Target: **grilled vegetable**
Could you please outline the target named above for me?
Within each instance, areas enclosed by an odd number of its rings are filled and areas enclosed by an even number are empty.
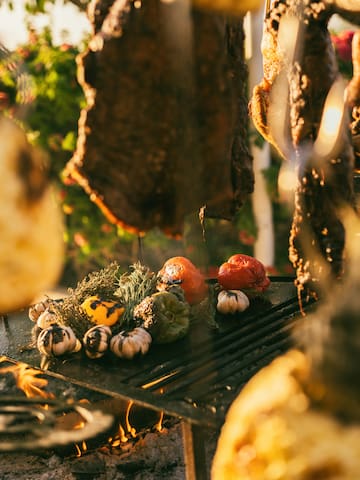
[[[106,325],[111,326],[117,323],[123,314],[125,309],[120,303],[113,301],[108,301],[104,300],[97,295],[89,297],[85,299],[81,305],[81,307],[93,323],[100,325]]]
[[[118,357],[127,359],[131,359],[139,355],[145,355],[148,351],[150,347],[152,342],[152,337],[144,328],[138,327],[133,330],[129,331],[123,331],[112,337],[110,341],[110,350]]]
[[[86,354],[89,358],[94,359],[102,357],[108,349],[110,341],[112,334],[110,327],[106,325],[95,325],[88,330],[85,334],[83,338],[83,342],[84,348]]]
[[[67,326],[53,325],[41,331],[37,339],[37,347],[39,352],[47,356],[60,356],[65,354],[79,351],[81,348],[81,342],[76,337],[72,329]]]
[[[190,307],[188,303],[180,299],[175,294],[168,291],[161,291],[147,297],[138,305],[134,308],[134,317],[144,328],[150,332],[155,342],[163,344],[172,342],[185,336],[188,331],[190,323]]]
[[[199,303],[206,298],[208,292],[208,288],[203,275],[200,271],[187,257],[177,256],[171,258],[166,261],[161,269],[158,273],[158,282],[157,286],[158,290],[166,290],[169,286],[178,285],[184,290],[185,298],[190,305]]]
[[[263,292],[270,286],[270,279],[267,277],[265,268],[261,262],[250,256],[243,254],[235,254],[229,258],[226,262],[221,265],[218,272],[218,282],[223,289],[230,290],[255,289],[256,291]]]
[[[234,314],[238,312],[243,312],[248,308],[250,304],[249,299],[246,294],[239,290],[223,290],[218,293],[217,308],[218,312],[225,314]]]

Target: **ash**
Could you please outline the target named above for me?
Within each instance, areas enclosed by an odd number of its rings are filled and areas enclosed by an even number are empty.
[[[100,447],[94,450],[84,453],[79,458],[75,453],[65,456],[57,451],[4,453],[0,455],[0,480],[96,480],[160,480],[164,479],[185,480],[186,474],[183,453],[183,442],[180,422],[175,419],[173,424],[165,428],[160,432],[149,432],[134,443],[130,442],[122,445],[120,450],[112,451],[107,447]],[[207,463],[204,467],[209,472],[212,457],[215,451],[216,443],[216,437],[215,433],[209,436],[206,447]]]

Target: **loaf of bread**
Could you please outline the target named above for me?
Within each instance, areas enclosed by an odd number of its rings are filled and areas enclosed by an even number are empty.
[[[296,349],[276,359],[252,378],[230,407],[218,441],[212,467],[212,480],[312,480],[316,479],[339,480],[355,480],[360,478],[360,425],[356,423],[344,423],[324,410],[313,407],[311,402],[303,387],[309,374],[309,364],[306,356]]]
[[[0,313],[4,314],[29,305],[35,297],[56,284],[62,270],[64,254],[63,226],[61,210],[53,189],[49,182],[41,153],[30,145],[23,130],[13,122],[5,117],[0,117],[0,177],[1,181],[0,196],[0,274],[1,278],[0,293]]]

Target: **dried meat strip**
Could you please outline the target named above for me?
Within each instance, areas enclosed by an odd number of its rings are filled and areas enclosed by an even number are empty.
[[[253,189],[252,159],[247,147],[247,130],[248,120],[246,86],[247,70],[243,55],[244,36],[241,18],[229,23],[220,15],[189,8],[180,0],[165,2],[158,0],[135,2],[128,0],[98,0],[91,3],[90,16],[94,29],[88,49],[78,58],[79,79],[87,98],[87,107],[81,111],[77,148],[65,171],[65,176],[79,183],[110,220],[133,232],[141,233],[156,227],[173,236],[182,235],[185,216],[200,210],[210,217],[232,219]]]
[[[290,237],[289,258],[296,271],[296,283],[300,291],[305,289],[307,294],[316,296],[325,260],[335,278],[340,277],[343,271],[343,254],[345,238],[345,231],[339,215],[339,207],[346,205],[354,206],[353,178],[354,154],[350,136],[345,133],[341,139],[342,145],[332,158],[327,159],[321,164],[313,162],[310,155],[308,162],[304,162],[304,154],[315,141],[318,135],[321,118],[326,98],[331,87],[339,74],[328,28],[328,23],[334,11],[334,6],[321,1],[276,0],[266,15],[263,46],[264,52],[264,79],[255,89],[250,105],[254,122],[258,129],[279,151],[286,158],[288,152],[275,143],[267,117],[273,84],[286,66],[279,50],[277,40],[280,21],[285,15],[293,15],[299,20],[302,34],[301,50],[295,62],[288,68],[287,75],[289,90],[288,100],[289,110],[289,139],[299,174],[298,183],[295,193],[295,207]]]

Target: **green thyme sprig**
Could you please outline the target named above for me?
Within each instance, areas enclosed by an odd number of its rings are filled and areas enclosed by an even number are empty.
[[[120,323],[129,327],[133,326],[133,313],[134,307],[140,303],[144,298],[156,291],[156,283],[157,281],[155,273],[153,272],[147,267],[138,262],[137,262],[130,266],[130,271],[121,275],[118,280],[118,286],[113,295],[124,305],[125,310]]]
[[[114,293],[117,288],[119,276],[120,276],[120,265],[116,262],[112,262],[108,266],[96,271],[91,272],[78,283],[75,289],[68,288],[69,297],[71,297],[74,303],[81,304],[88,296],[97,295],[109,299],[114,298]]]
[[[52,309],[55,313],[60,324],[66,325],[71,327],[78,338],[82,338],[86,331],[93,325],[84,312],[81,307],[82,302],[89,296],[98,295],[107,299],[114,299],[114,293],[118,285],[120,265],[116,262],[112,263],[100,270],[91,272],[83,279],[79,282],[75,288],[69,288],[67,296],[60,302],[53,302]]]
[[[79,304],[74,303],[70,297],[66,297],[60,302],[54,301],[51,308],[55,314],[58,320],[59,324],[70,326],[78,339],[82,339],[86,331],[93,326],[93,324],[84,313]]]

